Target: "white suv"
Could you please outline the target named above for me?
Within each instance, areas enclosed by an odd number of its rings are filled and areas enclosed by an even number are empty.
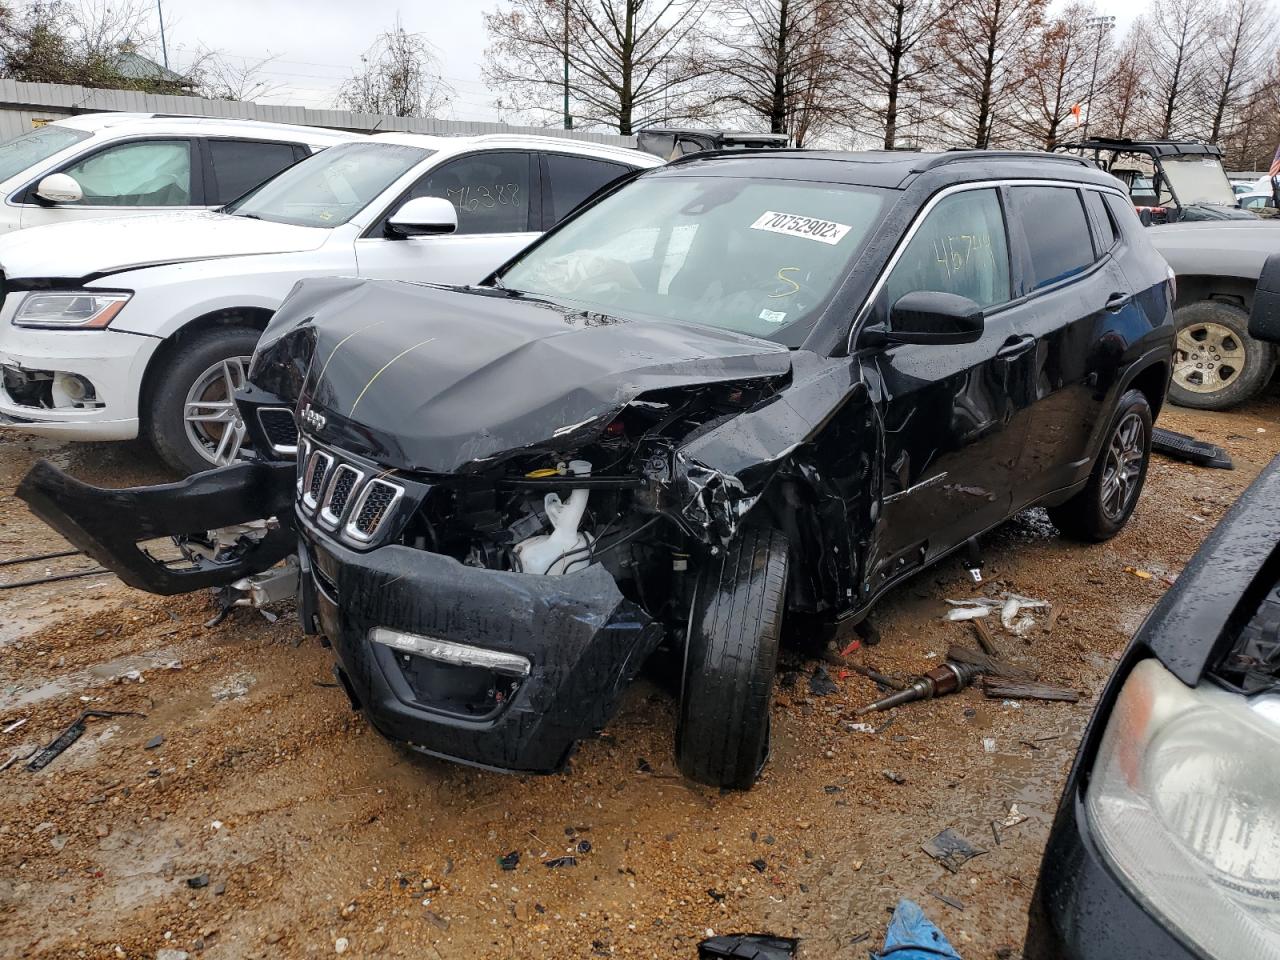
[[[386,133],[329,148],[287,170],[224,209],[39,228],[0,238],[3,301],[0,314],[0,426],[73,440],[147,439],[170,465],[185,475],[236,458],[245,434],[233,400],[261,330],[295,283],[304,277],[342,275],[455,284],[477,283],[596,190],[637,169],[661,165],[660,159],[636,150],[565,139],[502,135],[460,139]]]
[[[0,232],[43,225],[166,210],[220,207],[297,162],[335,143],[359,139],[360,135],[320,128],[230,119],[166,117],[144,114],[112,113],[61,119],[0,144]]]

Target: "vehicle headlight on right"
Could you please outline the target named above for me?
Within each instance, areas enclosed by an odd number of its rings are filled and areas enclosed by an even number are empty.
[[[49,292],[38,291],[27,294],[15,314],[12,323],[17,326],[51,329],[99,329],[107,327],[133,295],[129,292],[76,290]]]
[[[1184,938],[1217,959],[1280,960],[1280,693],[1245,698],[1205,683],[1189,689],[1154,659],[1139,663],[1125,682],[1106,729],[1086,797],[1089,822],[1100,850],[1133,894]]]

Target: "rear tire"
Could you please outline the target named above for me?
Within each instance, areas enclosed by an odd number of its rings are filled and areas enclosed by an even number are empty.
[[[1198,409],[1223,410],[1248,400],[1261,391],[1269,381],[1275,368],[1275,352],[1271,345],[1256,340],[1248,334],[1248,312],[1232,304],[1213,300],[1205,300],[1177,308],[1174,317],[1178,332],[1173,376],[1168,396],[1177,405]]]
[[[691,615],[676,733],[676,760],[682,772],[695,781],[720,788],[747,789],[753,785],[768,756],[771,699],[785,603],[788,563],[786,538],[778,531],[745,529],[701,571]]]
[[[1132,388],[1122,395],[1085,488],[1065,503],[1046,509],[1050,519],[1063,535],[1071,539],[1089,542],[1102,542],[1116,535],[1124,527],[1137,504],[1147,473],[1151,448],[1153,420],[1148,400],[1141,391]]]
[[[252,356],[260,335],[257,330],[243,327],[216,327],[184,339],[160,361],[163,365],[156,373],[147,393],[146,408],[143,412],[145,435],[165,463],[183,476],[209,470],[221,464],[210,457],[219,452],[219,443],[225,431],[232,431],[220,462],[232,462],[238,455],[243,428],[234,409],[226,409],[226,422],[188,423],[185,410],[191,393],[203,381],[208,381],[208,387],[201,391],[201,397],[208,400],[206,415],[213,416],[232,388],[242,385],[248,362],[241,359]],[[226,372],[219,368],[225,361],[229,364]]]

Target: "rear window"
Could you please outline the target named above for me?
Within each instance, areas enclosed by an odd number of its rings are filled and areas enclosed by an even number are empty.
[[[1030,290],[1039,290],[1083,272],[1095,259],[1090,231],[1079,191],[1070,187],[1027,186],[1011,188],[1013,207],[1020,219],[1027,242],[1031,269]]]
[[[1118,230],[1105,204],[1101,192],[1087,189],[1084,193],[1086,204],[1092,216],[1098,235],[1100,252],[1109,251],[1118,239]]]
[[[210,139],[208,143],[217,189],[213,203],[221,205],[229,203],[293,164],[295,160],[294,148],[291,144],[260,141],[221,139]]]

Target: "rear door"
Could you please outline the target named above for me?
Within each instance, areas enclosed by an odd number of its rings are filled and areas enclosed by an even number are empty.
[[[302,144],[256,140],[225,138],[210,138],[204,141],[205,149],[204,175],[207,205],[220,207],[235,200],[309,154]]]
[[[1089,473],[1092,457],[1092,438],[1103,415],[1109,374],[1119,368],[1126,339],[1108,335],[1132,303],[1129,283],[1111,253],[1118,239],[1099,193],[1067,184],[1027,184],[1007,187],[1014,228],[1021,236],[1024,306],[1018,312],[1018,333],[1034,338],[1028,382],[1031,421],[1015,480],[1015,510],[1049,492],[1069,486]]]
[[[1011,398],[1011,364],[1024,355],[1014,319],[1011,249],[999,188],[988,185],[945,195],[924,217],[893,265],[874,307],[883,319],[900,296],[920,290],[948,292],[969,298],[985,309],[985,330],[979,342],[954,346],[903,344],[887,347],[874,357],[884,394],[880,407],[885,449],[882,512],[869,567],[873,590],[926,563],[1006,517],[1012,497],[1010,483],[1026,428]]]
[[[412,187],[393,202],[355,244],[360,276],[437,283],[462,284],[477,283],[541,233],[542,214],[540,169],[537,155],[529,151],[482,151],[445,160],[427,171]],[[441,197],[452,202],[458,215],[458,231],[449,235],[391,239],[385,232],[386,219],[408,199],[423,196]]]

